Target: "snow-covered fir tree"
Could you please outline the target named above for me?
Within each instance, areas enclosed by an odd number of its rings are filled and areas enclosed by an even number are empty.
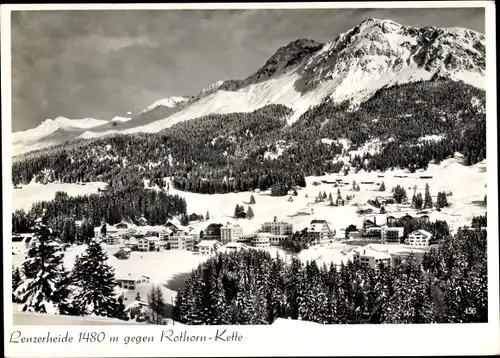
[[[99,239],[94,239],[89,242],[86,250],[76,261],[72,273],[72,282],[76,289],[74,296],[74,304],[78,311],[82,315],[90,315],[107,316],[111,317],[115,316],[118,303],[114,291],[116,284],[114,273],[114,269],[106,263],[108,257],[106,252],[102,247]]]
[[[18,266],[14,266],[12,272],[12,297],[14,302],[15,302],[15,298],[14,293],[19,285],[21,284],[22,279],[20,270]]]
[[[21,303],[23,311],[31,311],[56,314],[65,313],[67,308],[68,286],[68,275],[63,266],[63,251],[61,246],[57,241],[52,231],[46,224],[46,219],[43,217],[36,221],[34,229],[34,237],[32,240],[32,245],[27,252],[27,256],[22,265],[22,269],[25,279],[17,288],[14,293],[16,302]]]

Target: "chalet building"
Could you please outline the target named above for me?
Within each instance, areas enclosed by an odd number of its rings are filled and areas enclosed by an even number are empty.
[[[220,228],[221,232],[221,240],[222,244],[226,244],[230,242],[236,242],[241,237],[242,233],[242,228],[237,224],[233,224],[227,223],[227,224],[223,226]]]
[[[168,243],[171,250],[184,250],[193,251],[194,247],[194,237],[188,233],[189,232],[183,230],[179,230],[172,234],[168,239]]]
[[[285,221],[279,221],[275,220],[272,222],[267,222],[261,225],[261,231],[269,233],[273,235],[289,235],[293,234],[293,224],[289,223]]]
[[[222,245],[219,241],[213,240],[204,240],[199,243],[196,246],[200,255],[212,255],[216,253],[217,251]]]
[[[160,240],[158,237],[154,236],[147,236],[149,237],[144,237],[137,240],[138,244],[138,251],[159,251],[160,245]]]
[[[387,215],[386,222],[388,226],[392,226],[396,225],[397,221],[397,218],[391,215],[389,215],[388,217]]]
[[[430,245],[430,241],[432,237],[432,234],[425,230],[417,230],[408,235],[408,241],[409,245],[414,246],[420,246],[427,247]]]
[[[335,230],[331,230],[326,220],[312,220],[307,230],[307,235],[309,239],[319,244],[323,244],[332,242],[335,236]]]
[[[145,284],[149,284],[151,280],[152,279],[148,276],[142,274],[136,277],[134,277],[129,273],[126,275],[117,275],[116,277],[116,281],[118,286],[123,289],[134,290],[136,289],[138,285]]]
[[[383,252],[361,248],[354,251],[353,261],[364,266],[377,270],[379,269],[381,264],[385,266],[391,266],[392,257],[388,254]]]
[[[122,247],[124,248],[121,248],[113,255],[120,260],[129,259],[131,254],[131,249],[127,247]]]
[[[183,226],[181,225],[179,220],[174,218],[174,219],[169,220],[165,225],[165,227],[169,229],[173,232],[184,229],[183,228]]]
[[[133,228],[134,225],[123,221],[115,225],[115,228],[120,231],[121,230],[128,230],[132,228]]]
[[[115,245],[119,244],[120,239],[119,238],[119,237],[115,235],[110,235],[112,236],[107,235],[104,239],[107,245]]]
[[[138,220],[138,225],[141,226],[146,226],[148,223],[147,219],[143,216],[141,216]]]
[[[221,252],[229,253],[233,252],[237,252],[243,250],[249,249],[249,246],[246,245],[242,243],[234,242],[230,242],[219,248],[220,253]]]
[[[367,237],[377,238],[381,238],[382,234],[382,228],[377,226],[372,226],[365,229],[364,236]]]
[[[363,228],[366,229],[373,227],[377,227],[376,220],[376,219],[374,216],[373,220],[369,219],[365,219],[363,223]]]
[[[114,226],[106,224],[106,236],[110,236],[117,235],[119,234],[119,230]],[[101,238],[101,226],[94,228],[94,236],[97,238]]]
[[[205,228],[204,233],[204,237],[202,237],[206,240],[215,240],[219,241],[221,238],[221,227],[224,225],[217,223],[212,223]]]
[[[138,245],[139,247],[138,239],[134,237],[131,237],[123,242],[124,247],[126,247],[132,250],[133,251],[138,251]]]

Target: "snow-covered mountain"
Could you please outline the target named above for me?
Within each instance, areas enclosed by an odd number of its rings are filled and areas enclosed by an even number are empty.
[[[211,114],[222,114],[236,112],[250,112],[270,104],[280,104],[290,107],[294,112],[288,123],[293,122],[310,107],[318,104],[327,96],[338,102],[349,98],[354,104],[370,98],[378,89],[396,84],[441,78],[463,81],[476,87],[484,88],[485,64],[485,36],[477,32],[461,28],[414,27],[401,25],[389,20],[379,20],[370,18],[337,37],[333,42],[321,43],[307,39],[300,39],[280,48],[260,69],[243,80],[225,80],[216,82],[193,97],[171,97],[160,100],[147,107],[141,114],[124,123],[116,123],[110,127],[99,125],[94,128],[88,128],[82,137],[88,138],[117,133],[157,132],[180,122]]]
[[[76,138],[85,131],[102,127],[111,128],[113,122],[91,118],[77,119],[70,119],[63,117],[58,117],[55,119],[47,119],[35,128],[23,131],[13,133],[12,137],[13,155],[21,154],[30,151],[36,150]]]
[[[153,103],[144,109],[141,113],[147,112],[156,108],[160,106],[168,107],[169,108],[173,108],[184,102],[188,101],[191,99],[189,97],[173,96],[165,98],[164,98],[157,101]]]

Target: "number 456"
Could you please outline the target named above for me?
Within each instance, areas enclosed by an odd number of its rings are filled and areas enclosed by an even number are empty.
[[[465,313],[468,314],[472,314],[472,315],[476,314],[476,308],[472,307],[469,307],[465,309]]]

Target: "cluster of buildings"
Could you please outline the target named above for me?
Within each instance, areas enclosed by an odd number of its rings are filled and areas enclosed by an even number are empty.
[[[403,226],[394,226],[397,225],[405,225],[408,220],[417,220],[420,222],[429,222],[429,218],[428,215],[422,215],[417,217],[413,217],[408,214],[406,214],[400,217],[396,217],[392,215],[387,216],[385,224],[378,225],[375,217],[372,219],[368,218],[364,219],[362,228],[358,228],[347,233],[347,238],[350,239],[371,240],[379,242],[383,244],[400,244],[403,240],[405,231]],[[429,246],[432,234],[424,230],[416,230],[408,235],[408,236],[404,242],[412,246]]]

